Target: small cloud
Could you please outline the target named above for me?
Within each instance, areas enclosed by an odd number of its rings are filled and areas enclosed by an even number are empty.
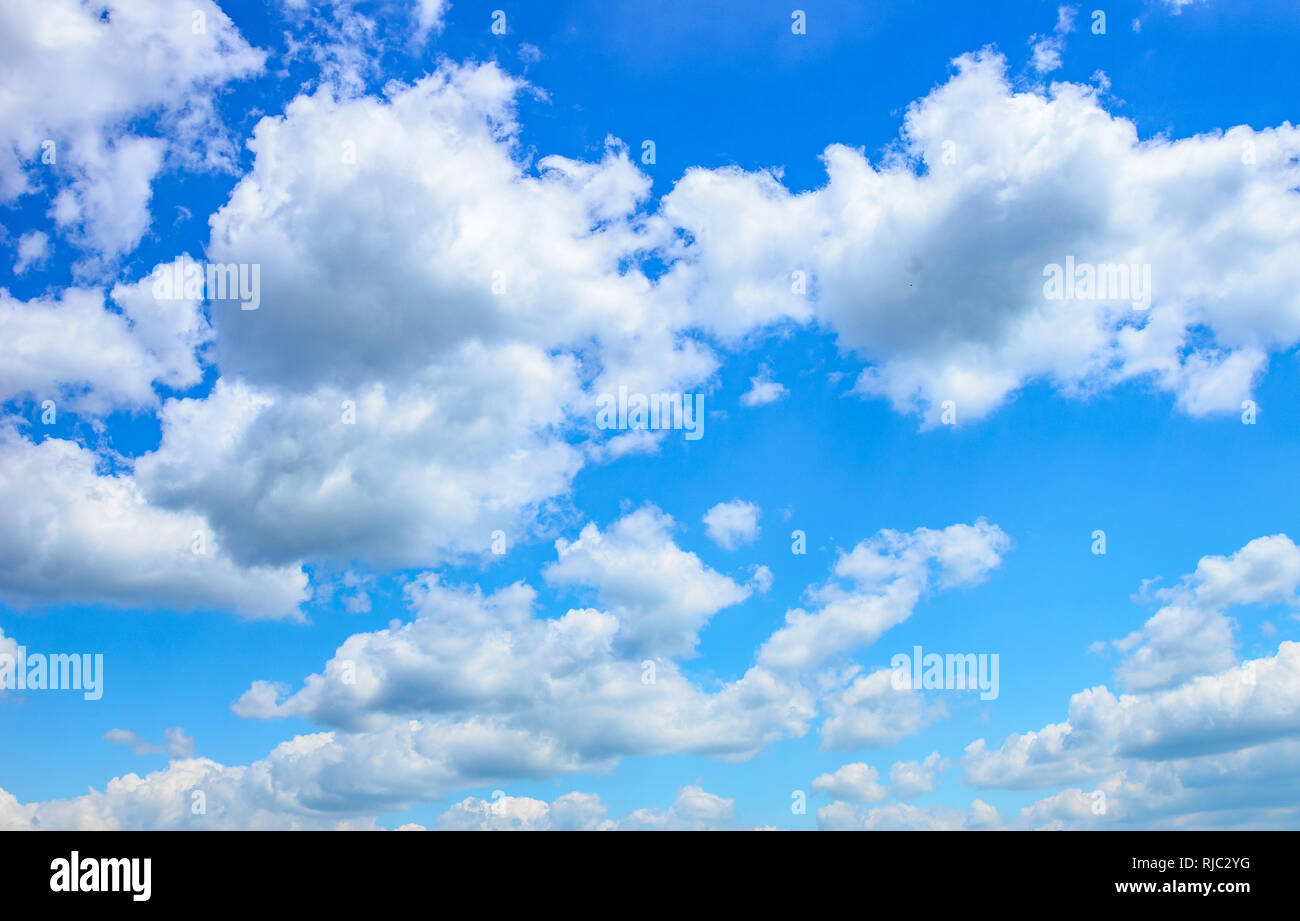
[[[1075,11],[1073,7],[1059,6],[1058,17],[1052,36],[1032,35],[1029,40],[1032,45],[1031,67],[1041,74],[1060,68],[1062,64],[1061,54],[1064,49],[1064,37],[1074,30],[1074,19]]]
[[[634,429],[617,435],[602,441],[591,441],[586,444],[586,454],[593,463],[607,463],[631,454],[652,454],[658,451],[666,434],[665,430]]]
[[[784,385],[771,379],[771,370],[764,365],[757,376],[750,378],[751,388],[741,396],[740,402],[743,406],[750,407],[762,406],[774,402],[789,392]]]
[[[150,743],[132,731],[114,728],[106,732],[102,738],[111,743],[130,747],[137,756],[160,753],[165,749],[157,745]]]
[[[448,5],[446,0],[418,0],[413,11],[415,16],[416,22],[415,40],[417,44],[423,44],[431,33],[437,34],[442,32],[445,24],[445,15]]]
[[[152,743],[130,730],[112,728],[104,734],[103,739],[111,743],[130,747],[135,755],[142,756],[166,752],[171,759],[184,759],[194,757],[194,741],[192,737],[187,737],[180,727],[171,727],[164,730],[164,746]]]
[[[50,252],[48,235],[41,231],[35,230],[21,236],[17,246],[17,258],[13,267],[14,275],[22,275],[30,268],[40,268],[47,260]]]
[[[716,543],[725,549],[734,549],[739,546],[756,540],[760,532],[758,521],[760,509],[756,504],[736,499],[729,502],[719,503],[709,509],[703,517],[708,535]]]
[[[185,759],[193,757],[195,750],[193,738],[186,736],[181,727],[171,727],[164,730],[164,737],[166,749],[170,759]]]

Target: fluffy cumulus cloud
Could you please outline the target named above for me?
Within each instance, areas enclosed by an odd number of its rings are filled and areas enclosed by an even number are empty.
[[[513,541],[527,537],[551,501],[564,493],[582,461],[578,449],[553,434],[564,404],[578,390],[571,365],[524,345],[489,349],[470,344],[450,360],[405,382],[323,387],[303,393],[261,387],[240,379],[221,379],[207,397],[169,400],[161,411],[163,438],[160,448],[137,461],[136,473],[151,502],[170,509],[196,509],[206,514],[232,552],[251,563],[279,564],[307,556],[347,561],[356,558],[378,566],[418,566],[490,551],[493,530],[505,530]]]
[[[597,795],[574,792],[564,795],[550,802],[524,797],[507,796],[502,792],[488,801],[469,796],[438,816],[435,827],[440,830],[609,830],[615,825],[605,818],[607,809]]]
[[[1192,415],[1239,410],[1271,352],[1300,342],[1300,303],[1296,273],[1300,243],[1300,131],[1288,124],[1257,130],[1244,126],[1182,139],[1140,139],[1132,122],[1109,113],[1101,88],[1062,82],[1042,91],[1012,89],[1002,56],[988,51],[958,57],[954,76],[908,108],[899,142],[873,164],[861,151],[834,144],[824,152],[828,182],[814,191],[792,195],[771,172],[691,168],[663,201],[662,216],[683,232],[678,261],[663,285],[710,309],[700,322],[726,339],[765,324],[820,322],[868,363],[855,388],[933,423],[951,399],[958,423],[981,419],[1029,381],[1045,380],[1067,393],[1086,393],[1137,377],[1175,395],[1179,407]],[[1047,266],[1150,266],[1151,290],[1071,289],[1072,299],[1049,297]]]
[[[650,186],[617,143],[594,163],[548,156],[530,168],[518,148],[512,103],[523,85],[492,64],[447,66],[409,87],[391,86],[386,99],[337,97],[329,86],[291,102],[283,116],[262,120],[251,141],[254,165],[213,219],[208,255],[214,261],[275,267],[263,273],[258,311],[213,301],[210,330],[199,304],[151,300],[146,280],[114,289],[115,312],[88,290],[3,305],[11,355],[3,382],[8,398],[64,397],[86,412],[157,404],[156,387],[185,388],[199,380],[201,359],[216,362],[220,377],[205,395],[169,398],[161,408],[162,443],[132,464],[133,483],[151,510],[208,521],[219,544],[243,567],[285,567],[308,558],[416,567],[486,553],[495,530],[525,541],[568,490],[586,455],[580,440],[598,438],[591,411],[597,394],[626,386],[641,391],[676,389],[709,376],[717,363],[705,346],[680,332],[691,325],[688,309],[658,296],[645,275],[626,260],[649,244],[634,212]]]
[[[193,741],[170,729],[161,745],[122,729],[105,737],[147,753],[165,749],[173,761],[167,768],[142,777],[128,774],[81,798],[23,805],[4,799],[3,822],[18,827],[369,827],[379,814],[445,796],[457,790],[608,768],[624,756],[689,752],[730,759],[748,758],[775,740],[804,734],[818,707],[811,689],[757,666],[707,692],[690,681],[671,659],[642,660],[618,653],[621,616],[589,608],[572,609],[557,617],[540,616],[535,591],[520,583],[486,595],[480,589],[447,586],[427,574],[407,587],[414,620],[347,638],[320,674],[310,676],[297,692],[258,680],[233,706],[245,718],[304,717],[330,728],[287,741],[248,766],[225,766],[193,756]],[[513,827],[609,827],[597,803],[576,794],[540,808],[531,802],[465,802],[449,811],[440,824],[508,822]],[[670,808],[637,810],[615,824],[631,828],[728,827],[735,818],[731,801],[688,786]],[[892,796],[904,796],[923,787],[936,765],[929,759],[891,771]],[[655,520],[651,510],[638,510],[603,532],[626,535],[619,525],[631,519]],[[206,813],[191,812],[195,792],[202,792]],[[609,567],[594,565],[593,581],[605,580]]]
[[[624,385],[638,392],[676,389],[710,375],[716,362],[704,347],[679,333],[691,323],[685,308],[666,301],[627,259],[649,244],[634,212],[650,185],[617,144],[595,163],[545,156],[531,172],[520,160],[512,105],[523,85],[494,65],[445,66],[412,86],[389,86],[387,98],[336,98],[328,88],[292,101],[282,117],[263,119],[250,142],[255,165],[212,219],[211,259],[225,263],[265,263],[258,311],[214,303],[215,359],[224,376],[210,395],[164,407],[162,446],[137,467],[152,501],[204,512],[244,560],[275,563],[310,555],[414,566],[486,551],[495,529],[525,539],[540,514],[565,495],[585,456],[574,440],[594,435],[594,398]],[[205,436],[212,429],[225,433],[214,453]],[[355,405],[355,428],[344,421],[343,402]]]

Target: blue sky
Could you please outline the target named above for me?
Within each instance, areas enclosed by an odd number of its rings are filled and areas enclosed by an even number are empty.
[[[0,690],[0,729],[16,753],[0,770],[0,827],[1290,827],[1300,816],[1292,765],[1300,743],[1300,550],[1295,547],[1300,234],[1293,3],[1110,3],[1100,35],[1091,9],[1047,3],[805,4],[807,34],[792,34],[789,3],[560,4],[226,3],[60,3],[2,14],[13,46],[4,114],[0,484],[0,651],[102,653],[105,693]],[[616,389],[705,395],[704,437],[599,430],[594,399]],[[1152,305],[1043,299],[1039,267],[1066,260],[1151,265]],[[152,271],[178,257],[260,266],[260,308],[155,297]],[[888,687],[890,660],[920,645],[927,652],[999,656],[1000,693]],[[707,525],[719,505],[739,518],[729,535]],[[338,424],[340,399],[356,402],[356,428]],[[200,560],[189,549],[192,528],[212,542]]]

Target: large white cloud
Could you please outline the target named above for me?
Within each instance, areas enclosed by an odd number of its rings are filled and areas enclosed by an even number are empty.
[[[495,65],[446,65],[411,86],[391,85],[385,98],[337,98],[329,87],[290,102],[283,117],[262,119],[251,142],[255,163],[213,219],[209,255],[216,262],[262,265],[260,309],[244,310],[231,301],[214,303],[215,357],[223,376],[209,396],[166,405],[161,448],[136,466],[151,502],[205,513],[241,560],[276,563],[308,556],[364,561],[376,565],[425,566],[487,550],[498,528],[512,541],[528,538],[539,515],[565,496],[577,471],[603,436],[595,427],[595,398],[625,385],[634,392],[674,391],[707,378],[717,365],[709,349],[687,335],[689,310],[662,298],[634,262],[651,237],[635,213],[650,184],[614,143],[596,163],[546,156],[533,167],[522,159],[512,107],[523,85]],[[356,428],[342,423],[342,401],[356,403]],[[223,432],[215,450],[206,436]]]
[[[694,344],[674,342],[673,332],[690,324],[686,308],[656,296],[645,274],[622,263],[650,243],[634,213],[650,191],[650,179],[631,164],[623,147],[612,144],[598,163],[552,156],[527,164],[518,145],[513,101],[525,86],[495,65],[446,65],[411,86],[391,85],[385,98],[336,99],[327,89],[291,101],[282,117],[261,120],[250,143],[255,165],[212,219],[211,256],[219,262],[264,263],[262,309],[254,312],[217,308],[214,316],[222,372],[301,388],[322,382],[357,384],[415,374],[472,339],[578,350],[600,345],[596,359],[644,366],[616,379],[633,387],[672,380],[675,363],[688,378],[713,370]]]
[[[1139,139],[1132,121],[1110,114],[1098,88],[1059,82],[1044,93],[1012,90],[1002,56],[987,51],[958,57],[954,77],[908,108],[899,142],[876,163],[842,144],[825,149],[828,183],[815,191],[792,195],[770,172],[747,173],[733,168],[689,170],[663,202],[663,216],[684,233],[675,270],[663,284],[702,308],[698,320],[725,338],[738,338],[763,323],[820,321],[835,331],[841,343],[870,362],[856,388],[937,422],[945,400],[955,401],[957,422],[981,418],[1030,380],[1046,380],[1069,392],[1086,392],[1140,376],[1175,394],[1182,409],[1195,415],[1238,409],[1271,351],[1300,342],[1300,299],[1295,266],[1300,265],[1300,131],[1289,125],[1257,131],[1245,126],[1184,139]],[[1135,310],[1130,301],[1049,300],[1044,297],[1044,267],[1069,258],[1084,264],[1151,264],[1154,297],[1149,311]]]

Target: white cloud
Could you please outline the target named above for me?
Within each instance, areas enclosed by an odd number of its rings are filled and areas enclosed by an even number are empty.
[[[825,830],[908,830],[945,831],[996,827],[1003,823],[995,807],[976,799],[967,810],[940,805],[921,807],[904,803],[897,803],[865,808],[838,801],[818,810],[818,828]]]
[[[734,499],[728,502],[720,502],[709,509],[703,517],[708,537],[722,548],[730,550],[757,540],[760,532],[759,524],[760,508],[756,504],[738,499]]]
[[[662,203],[662,214],[684,235],[672,270],[660,286],[699,306],[701,323],[721,337],[738,340],[763,324],[818,322],[868,363],[855,388],[936,424],[944,400],[956,402],[958,423],[980,419],[1030,381],[1047,381],[1066,394],[1085,394],[1137,378],[1176,395],[1180,409],[1193,415],[1238,410],[1270,353],[1300,343],[1300,289],[1294,267],[1300,264],[1300,197],[1293,191],[1299,178],[1300,130],[1288,125],[1256,131],[1244,126],[1189,138],[1140,140],[1133,122],[1105,111],[1097,87],[1057,82],[1042,92],[1012,90],[1002,56],[986,51],[959,57],[953,77],[908,108],[899,142],[873,164],[860,151],[833,144],[823,153],[829,181],[819,189],[794,195],[770,172],[746,173],[734,168],[689,170]],[[1126,301],[1047,300],[1042,270],[1069,257],[1086,264],[1150,264],[1153,302],[1145,312]],[[790,292],[793,271],[808,272],[808,295]]]
[[[325,382],[404,379],[455,352],[470,340],[572,350],[589,348],[594,338],[613,375],[593,389],[610,391],[609,379],[649,393],[653,388],[639,385],[707,375],[714,367],[691,343],[674,343],[674,330],[690,323],[685,310],[655,296],[646,277],[636,268],[620,272],[620,262],[650,243],[631,215],[650,190],[650,180],[631,163],[624,148],[612,142],[599,163],[543,156],[530,176],[520,161],[513,101],[525,86],[494,65],[446,65],[411,86],[390,85],[386,98],[334,99],[326,90],[290,101],[283,117],[262,119],[250,142],[255,164],[212,220],[211,257],[220,262],[261,262],[276,268],[263,274],[263,308],[256,313],[218,308],[214,314],[222,372],[260,383],[290,384],[300,389]]]
[[[327,734],[299,737],[276,748],[269,757],[246,767],[226,767],[208,759],[178,759],[165,768],[142,777],[132,773],[110,780],[103,791],[93,790],[77,798],[23,804],[0,788],[0,829],[158,830],[301,829],[372,829],[378,827],[377,815],[399,791],[398,773],[407,772],[400,782],[400,794],[408,794],[419,780],[436,778],[441,759],[430,753],[405,751],[406,760],[367,795],[339,798],[335,792],[360,768],[358,748],[339,744]],[[498,792],[490,800],[468,797],[439,814],[434,824],[438,830],[702,830],[734,827],[735,801],[690,785],[681,788],[669,809],[642,808],[617,821],[606,817],[608,809],[595,794],[570,792],[550,802]],[[463,755],[467,740],[456,739],[457,755]],[[398,830],[422,830],[422,826],[408,823]]]
[[[852,750],[864,747],[894,745],[948,715],[942,699],[929,703],[923,691],[893,686],[891,669],[884,668],[856,677],[843,689],[829,691],[821,701],[828,715],[821,729],[823,749]]]
[[[135,247],[150,223],[147,207],[152,184],[170,144],[178,157],[209,164],[228,162],[226,132],[212,114],[212,92],[223,84],[260,71],[265,55],[247,44],[224,13],[210,0],[197,0],[181,7],[167,0],[88,4],[72,0],[48,0],[33,4],[6,4],[0,13],[6,91],[0,105],[0,200],[9,201],[44,186],[48,180],[64,185],[53,208],[56,220],[77,242],[110,259]],[[127,135],[120,126],[145,113],[156,113],[172,136],[170,141]]]
[[[865,763],[845,764],[832,774],[822,774],[813,780],[812,789],[818,793],[826,793],[837,799],[860,803],[872,803],[881,801],[887,797],[889,791],[879,783],[878,770]]]
[[[439,830],[710,830],[730,827],[734,818],[734,800],[709,793],[697,785],[689,785],[680,789],[674,803],[667,809],[641,808],[618,821],[607,818],[607,808],[596,795],[573,792],[557,798],[549,803],[531,798],[502,795],[486,801],[471,796],[454,805],[438,817],[436,825]]]
[[[1064,37],[1074,30],[1075,9],[1060,5],[1056,24],[1052,36],[1041,36],[1035,35],[1031,37],[1032,49],[1031,65],[1040,75],[1062,67],[1061,55],[1064,49]]]
[[[644,392],[679,390],[712,374],[717,360],[696,339],[678,334],[692,323],[687,308],[664,299],[628,258],[652,242],[634,213],[651,186],[616,143],[595,163],[546,156],[528,172],[516,139],[513,100],[525,87],[496,66],[447,65],[412,86],[390,85],[387,98],[335,98],[327,88],[291,101],[283,117],[262,119],[250,142],[255,164],[213,218],[209,257],[216,262],[263,264],[261,309],[247,312],[224,302],[213,305],[214,357],[223,375],[209,396],[166,404],[161,446],[136,464],[139,481],[152,503],[203,512],[240,559],[273,565],[304,558],[415,568],[484,554],[498,528],[516,542],[536,536],[536,522],[566,498],[574,475],[587,459],[610,460],[626,443],[605,440],[594,424],[595,395],[623,385]],[[345,399],[356,403],[356,427],[340,423]]]
[[[13,271],[16,276],[24,274],[30,269],[42,267],[48,259],[50,249],[48,235],[38,230],[33,230],[23,234],[19,239],[17,246],[17,257],[13,266]]]
[[[907,619],[932,581],[940,588],[971,586],[981,581],[1001,563],[1001,556],[1010,546],[1010,540],[1000,528],[981,519],[973,525],[956,524],[942,530],[919,528],[908,534],[884,529],[874,537],[860,542],[849,554],[841,554],[834,567],[835,578],[810,592],[810,599],[820,606],[811,611],[799,608],[787,612],[784,625],[766,641],[759,653],[759,663],[775,669],[794,670],[815,667],[831,658],[874,643],[884,632]]]
[[[299,567],[240,567],[212,537],[204,518],[190,513],[164,511],[148,506],[130,473],[99,473],[95,454],[70,441],[50,437],[35,445],[18,435],[11,424],[0,427],[0,503],[7,511],[0,521],[0,600],[21,607],[54,603],[112,604],[117,606],[228,610],[249,617],[299,617],[298,605],[307,598],[307,577]],[[195,553],[195,532],[206,535],[202,553]]]
[[[1178,586],[1156,592],[1156,597],[1167,602],[1140,630],[1113,644],[1128,654],[1117,670],[1117,679],[1124,688],[1141,691],[1174,686],[1194,676],[1219,672],[1236,664],[1234,622],[1223,613],[1230,606],[1252,604],[1280,604],[1300,606],[1297,590],[1300,585],[1300,549],[1284,534],[1255,539],[1229,557],[1209,556],[1202,558],[1193,574],[1186,576]]]
[[[180,389],[197,383],[201,377],[198,353],[211,336],[198,299],[156,300],[148,277],[136,283],[115,285],[110,295],[118,310],[108,310],[101,292],[78,288],[65,289],[60,296],[19,301],[0,288],[0,398],[53,399],[63,407],[101,413],[118,407],[143,408],[157,405],[154,383]]]
[[[598,603],[616,616],[620,625],[615,647],[631,656],[659,656],[678,657],[692,653],[698,641],[698,633],[716,612],[746,600],[751,590],[706,567],[695,554],[682,551],[672,540],[673,519],[649,505],[622,518],[603,533],[593,522],[585,526],[576,541],[559,540],[556,544],[558,559],[543,570],[547,582],[556,585],[587,585],[596,589]]]
[[[947,767],[938,752],[933,752],[921,761],[901,761],[891,765],[890,776],[890,794],[899,799],[907,799],[923,795],[934,791],[937,775]]]
[[[606,808],[597,795],[574,792],[560,797],[550,803],[526,797],[498,796],[490,800],[467,797],[437,817],[436,826],[438,830],[604,830],[613,827],[613,823],[605,819]]]
[[[164,731],[165,748],[170,758],[177,759],[187,759],[194,757],[194,741],[192,737],[186,736],[180,727],[168,727]]]
[[[486,721],[455,726],[398,719],[377,732],[357,735],[326,733],[298,736],[277,746],[268,756],[247,766],[225,766],[203,758],[172,761],[168,767],[142,778],[132,773],[111,780],[104,789],[77,798],[22,805],[0,794],[0,826],[81,829],[230,829],[371,827],[377,814],[438,797],[459,786],[486,786],[500,777],[536,776],[573,766],[551,748],[530,742],[526,734],[502,729]],[[201,793],[205,811],[194,812],[195,793]]]
[[[993,749],[982,738],[968,745],[962,762],[966,782],[985,788],[1024,789],[1066,787],[1021,810],[1018,826],[1036,828],[1095,827],[1282,827],[1300,821],[1294,802],[1298,792],[1292,764],[1300,744],[1300,644],[1282,641],[1275,654],[1238,662],[1232,650],[1234,626],[1221,612],[1233,604],[1295,604],[1298,572],[1295,545],[1284,535],[1255,539],[1231,556],[1207,556],[1177,586],[1155,593],[1168,604],[1138,632],[1117,644],[1131,653],[1116,671],[1121,680],[1141,692],[1116,695],[1102,685],[1081,691],[1070,699],[1067,721],[1011,736]]]
[[[431,32],[440,34],[445,24],[445,16],[450,4],[447,0],[417,0],[414,11],[417,23],[417,41],[425,41]]]
[[[107,731],[103,738],[110,743],[123,745],[131,748],[134,754],[141,755],[160,753],[164,750],[162,747],[149,742],[133,731],[114,728]]]
[[[771,379],[771,371],[764,367],[757,376],[750,378],[750,389],[740,396],[740,401],[743,406],[750,407],[762,406],[776,401],[788,393],[787,388],[782,384]]]
[[[696,785],[682,787],[672,806],[666,811],[655,809],[638,809],[620,823],[619,828],[633,830],[705,830],[725,828],[734,819],[734,800],[711,794]]]
[[[540,748],[556,766],[553,770],[604,769],[624,755],[687,752],[737,759],[749,757],[777,738],[803,734],[813,714],[810,693],[757,667],[707,693],[694,686],[670,659],[652,660],[650,669],[638,655],[620,656],[617,637],[622,627],[619,617],[592,609],[571,609],[559,617],[537,617],[534,590],[520,583],[487,595],[476,589],[447,588],[428,575],[410,585],[407,597],[418,616],[411,622],[347,638],[320,674],[309,676],[300,690],[285,697],[286,690],[258,680],[235,704],[235,712],[250,718],[303,717],[351,731],[375,731],[402,717],[434,718],[450,726],[476,726],[487,720],[500,731],[516,733],[519,747]]]
[[[572,364],[523,345],[490,349],[470,344],[453,357],[404,383],[324,386],[301,393],[224,377],[204,399],[168,400],[161,412],[161,447],[136,461],[138,481],[151,501],[168,508],[205,510],[224,543],[241,559],[271,564],[312,557],[385,566],[416,566],[489,553],[493,530],[504,530],[512,541],[525,539],[553,499],[565,493],[581,464],[581,453],[555,432],[578,386]]]

